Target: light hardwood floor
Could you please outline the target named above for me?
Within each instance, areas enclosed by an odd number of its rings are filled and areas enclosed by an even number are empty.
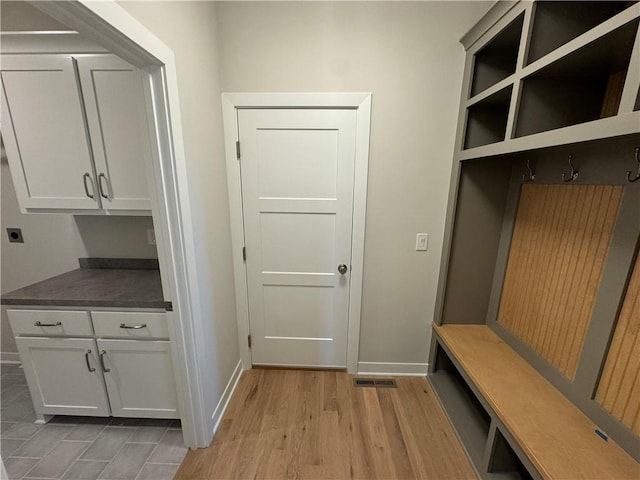
[[[373,479],[472,479],[476,477],[432,390],[423,377],[396,377],[398,388],[355,388],[352,383],[353,376],[339,372],[254,369],[244,373],[210,448],[189,451],[175,477],[186,480],[235,478],[240,479],[345,479],[350,478]]]

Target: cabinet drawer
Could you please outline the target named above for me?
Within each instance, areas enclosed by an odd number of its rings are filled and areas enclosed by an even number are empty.
[[[169,338],[168,328],[166,321],[166,314],[162,312],[121,312],[93,311],[91,314],[96,335],[101,337],[132,338],[142,339],[147,338]]]
[[[88,311],[40,310],[7,310],[8,316],[14,335],[77,336],[92,336],[93,332]]]

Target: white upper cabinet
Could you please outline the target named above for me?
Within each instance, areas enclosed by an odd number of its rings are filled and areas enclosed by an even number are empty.
[[[150,204],[146,165],[149,160],[150,147],[146,130],[145,112],[140,75],[136,68],[112,55],[67,55],[3,55],[0,69],[2,88],[2,134],[19,203],[24,212],[66,211],[71,213],[114,214],[150,214]]]
[[[149,210],[150,206],[146,171],[145,167],[149,150],[149,146],[145,129],[144,108],[139,70],[115,56],[78,57],[77,62],[89,131],[92,142],[92,147],[97,177],[97,187],[101,197],[102,206],[106,209]]]
[[[66,56],[21,56],[4,56],[1,63],[2,95],[2,134],[21,208],[99,209],[90,151],[77,84],[73,58]]]

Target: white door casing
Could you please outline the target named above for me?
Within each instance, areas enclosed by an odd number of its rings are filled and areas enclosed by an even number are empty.
[[[251,351],[253,365],[271,365],[346,368],[346,362],[351,242],[356,122],[356,111],[351,109],[244,109],[238,111],[238,116],[245,237],[247,256],[246,263],[250,326],[252,342]],[[344,265],[340,274],[337,265]]]
[[[331,276],[339,289],[341,281],[348,284],[342,292],[348,292],[348,323],[347,328],[346,365],[349,372],[356,373],[357,369],[359,338],[364,245],[371,97],[370,93],[275,93],[263,94],[241,93],[224,93],[223,98],[223,110],[233,249],[239,344],[244,369],[251,369],[252,362],[251,351],[248,345],[250,304],[247,287],[249,281],[243,260],[243,248],[245,240],[245,227],[243,221],[243,208],[241,170],[242,161],[238,161],[236,154],[236,142],[239,136],[238,116],[242,117],[244,109],[254,109],[346,110],[355,115],[355,133],[353,175],[353,195],[350,251],[343,262],[336,257],[332,262],[331,270],[324,266],[310,275],[314,281]],[[285,202],[307,204],[301,208],[317,207],[326,201],[311,200],[297,201],[272,199],[265,202],[270,209],[279,202],[282,211],[292,207]],[[343,276],[337,274],[337,268],[340,263],[350,264],[351,270]],[[268,273],[264,279],[274,284],[282,274]],[[250,259],[255,248],[248,244],[247,254]],[[249,147],[242,145],[242,157],[246,156]],[[293,316],[284,304],[285,315]],[[301,278],[300,271],[289,276]],[[326,299],[319,304],[328,305],[330,300]],[[323,337],[317,332],[321,338],[334,338],[330,336]],[[321,240],[313,239],[315,245]],[[258,250],[262,253],[262,244]]]

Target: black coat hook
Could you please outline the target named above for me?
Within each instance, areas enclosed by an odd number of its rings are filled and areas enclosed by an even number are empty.
[[[635,176],[636,177],[632,178],[632,171],[627,171],[626,174],[627,180],[632,183],[638,181],[640,178],[640,147],[639,147],[635,149],[635,158],[638,163],[638,171]]]
[[[575,169],[572,162],[573,156],[569,154],[568,158],[568,162],[571,169],[570,173],[565,173],[563,172],[561,177],[563,182],[569,182],[577,180],[579,174],[578,170]]]
[[[532,168],[530,162],[530,160],[527,160],[527,164],[528,174],[523,174],[522,177],[522,181],[523,183],[535,181],[536,174]]]

